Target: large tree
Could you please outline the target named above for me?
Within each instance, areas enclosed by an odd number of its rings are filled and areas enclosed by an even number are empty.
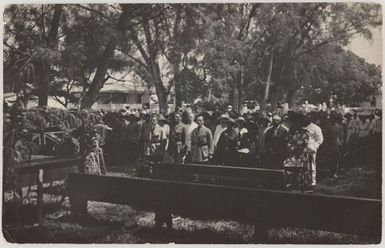
[[[63,96],[67,99],[61,103],[66,106],[71,99],[69,93],[74,85],[84,88],[80,104],[82,108],[90,108],[96,100],[100,90],[116,71],[126,71],[156,89],[161,112],[167,112],[169,92],[175,87],[176,102],[179,106],[183,100],[190,101],[197,97],[231,103],[237,106],[244,100],[257,100],[274,103],[283,97],[292,102],[304,88],[320,82],[314,77],[307,81],[308,75],[327,73],[320,60],[337,68],[339,62],[332,56],[321,56],[323,50],[328,51],[334,46],[345,48],[355,34],[360,34],[370,38],[370,28],[381,24],[380,5],[371,3],[245,3],[241,4],[119,4],[47,5],[10,5],[5,12],[4,54],[5,84],[10,90],[38,95],[40,105],[46,105],[48,95]],[[348,71],[359,62],[343,66]],[[333,79],[326,80],[330,83],[323,92],[328,92]],[[340,96],[348,87],[339,87]],[[355,57],[343,53],[345,57],[356,61]]]
[[[126,41],[134,48],[126,53],[127,59],[131,62],[132,68],[138,77],[149,85],[155,87],[161,112],[167,112],[168,106],[168,98],[172,87],[175,87],[176,101],[176,105],[181,105],[183,93],[182,87],[183,78],[182,71],[191,70],[191,62],[197,42],[202,32],[202,26],[199,26],[201,15],[199,5],[189,4],[146,4],[135,10],[135,17],[128,24],[126,28],[126,33],[129,39]],[[131,11],[132,4],[122,4],[121,7],[124,13]],[[134,26],[135,23],[139,24]]]
[[[5,78],[7,83],[15,90],[27,92],[27,88],[39,97],[39,106],[45,106],[47,105],[50,88],[50,84],[52,80],[51,73],[53,67],[58,61],[58,37],[63,9],[63,5],[58,4],[54,5],[12,5],[5,9],[4,16],[5,22],[3,43],[5,46]]]
[[[304,56],[316,57],[315,52],[328,44],[337,44],[345,47],[355,34],[363,34],[370,38],[370,28],[381,24],[380,4],[314,3],[287,3],[277,4],[267,3],[246,7],[246,13],[242,5],[228,4],[211,5],[207,15],[210,20],[207,24],[207,42],[203,52],[209,67],[210,77],[223,86],[217,94],[224,95],[223,91],[230,92],[240,92],[246,97],[250,96],[249,92],[254,92],[264,103],[268,101],[275,102],[282,98],[292,101],[295,97],[296,93],[306,83],[299,80],[299,68],[303,63]],[[241,30],[246,30],[245,34],[242,39],[238,39],[237,33],[242,34]],[[242,29],[242,23],[247,23],[247,29]],[[241,101],[243,95],[239,93]],[[234,99],[230,102],[237,103]]]

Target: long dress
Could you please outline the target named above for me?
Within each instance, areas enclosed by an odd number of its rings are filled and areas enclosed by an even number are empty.
[[[239,154],[237,153],[238,143],[238,135],[235,129],[227,129],[226,130],[222,132],[218,141],[217,148],[216,152],[215,153],[216,162],[220,164],[229,165],[235,166],[239,164]]]
[[[297,186],[307,186],[311,185],[312,180],[312,176],[309,155],[308,144],[309,138],[309,134],[307,130],[302,128],[289,132],[287,140],[288,144],[288,158],[284,161],[284,165],[285,171],[287,175],[288,183]]]

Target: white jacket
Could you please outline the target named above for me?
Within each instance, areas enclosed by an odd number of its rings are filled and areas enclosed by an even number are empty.
[[[322,131],[320,127],[313,123],[310,123],[309,125],[304,128],[309,132],[309,137],[308,148],[316,152],[321,144],[322,144],[324,139],[323,136]]]

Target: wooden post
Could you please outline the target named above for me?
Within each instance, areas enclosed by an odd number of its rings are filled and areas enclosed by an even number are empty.
[[[22,185],[19,176],[17,176],[16,194],[15,195],[17,199],[16,200],[16,218],[17,226],[18,228],[22,228],[22,216],[23,198],[23,194]],[[3,202],[4,200],[6,198],[3,198]],[[4,193],[4,190],[3,191]]]
[[[42,224],[43,210],[43,192],[44,174],[44,170],[40,168],[37,174],[37,216],[38,224],[40,225]]]

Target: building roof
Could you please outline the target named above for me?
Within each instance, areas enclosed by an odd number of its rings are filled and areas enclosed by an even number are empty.
[[[156,92],[154,87],[149,87],[145,84],[141,83],[125,82],[106,82],[103,87],[100,91],[99,93],[143,93],[147,92],[151,94],[155,94]],[[81,87],[77,87],[72,90],[72,92],[81,92],[82,88]]]
[[[143,92],[155,93],[155,89],[152,87],[148,87],[147,85],[139,83],[127,82],[115,82],[111,83],[106,83],[102,89],[101,88],[100,93],[145,93]]]

